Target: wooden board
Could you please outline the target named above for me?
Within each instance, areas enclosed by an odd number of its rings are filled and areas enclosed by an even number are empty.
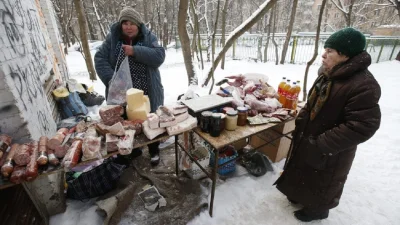
[[[206,95],[208,96],[204,96],[188,100],[184,100],[181,102],[190,108],[194,113],[200,112],[209,109],[227,104],[231,103],[233,99],[232,97],[222,97],[218,95]]]
[[[242,126],[238,126],[236,130],[234,131],[230,131],[226,130],[222,131],[219,137],[213,137],[208,133],[203,133],[199,127],[195,128],[194,131],[196,133],[207,142],[212,145],[215,149],[220,149],[228,145],[240,140],[251,136],[271,128],[278,125],[281,125],[290,121],[294,119],[295,118],[290,118],[280,123],[270,123],[261,125],[249,126],[251,125]]]

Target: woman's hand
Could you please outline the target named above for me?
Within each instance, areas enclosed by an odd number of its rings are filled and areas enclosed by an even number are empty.
[[[122,48],[124,51],[126,56],[133,56],[134,52],[133,46],[128,45],[124,45],[123,43]]]

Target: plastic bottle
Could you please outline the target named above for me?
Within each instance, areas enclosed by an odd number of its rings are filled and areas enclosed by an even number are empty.
[[[287,92],[290,88],[290,80],[288,79],[286,84],[284,86],[282,90],[282,95],[280,95],[279,101],[282,105],[282,107],[285,107],[286,105],[286,96]]]
[[[292,109],[293,107],[293,103],[295,99],[296,82],[293,82],[293,84],[287,92],[286,97],[286,101],[284,107],[285,108]]]
[[[295,88],[295,92],[294,101],[292,105],[292,109],[296,110],[297,108],[298,99],[300,91],[301,91],[300,82],[301,81],[297,81],[297,84]]]
[[[282,95],[282,91],[284,86],[286,83],[286,77],[283,77],[282,81],[280,82],[278,88],[278,93],[280,97]]]

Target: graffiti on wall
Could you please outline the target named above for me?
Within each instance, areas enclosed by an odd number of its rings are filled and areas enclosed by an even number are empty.
[[[50,135],[55,132],[56,127],[46,95],[44,88],[44,81],[48,78],[53,67],[52,57],[48,54],[48,42],[45,35],[49,35],[42,28],[39,10],[34,0],[0,0],[0,35],[2,42],[0,46],[1,54],[8,54],[5,61],[0,63],[0,69],[4,71],[8,85],[16,100],[17,104],[27,123],[28,128],[33,138],[37,138],[42,135]]]

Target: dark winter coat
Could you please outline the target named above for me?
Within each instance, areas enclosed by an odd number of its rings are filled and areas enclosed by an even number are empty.
[[[381,113],[378,103],[381,93],[380,86],[367,69],[371,62],[369,53],[363,52],[347,61],[343,64],[334,68],[329,76],[332,82],[331,91],[328,98],[319,112],[314,119],[310,121],[310,108],[309,101],[300,112],[296,120],[296,127],[293,137],[292,150],[285,169],[283,173],[276,183],[278,189],[290,199],[298,202],[307,207],[317,209],[329,209],[337,206],[357,149],[357,145],[370,139],[380,126]],[[322,76],[322,68],[318,74]]]
[[[158,69],[164,61],[165,57],[165,49],[159,45],[156,36],[147,29],[143,23],[140,27],[141,33],[144,35],[143,46],[133,46],[134,52],[133,61],[147,65],[147,72],[149,84],[148,83],[149,91],[149,96],[151,107],[151,111],[154,112],[159,106],[164,104],[164,89],[162,85],[160,73]],[[111,26],[110,32],[96,54],[94,58],[96,71],[99,77],[106,86],[106,97],[108,92],[108,86],[113,76],[116,64],[115,50],[117,43],[121,40],[121,36],[122,31],[120,23],[117,22]]]

